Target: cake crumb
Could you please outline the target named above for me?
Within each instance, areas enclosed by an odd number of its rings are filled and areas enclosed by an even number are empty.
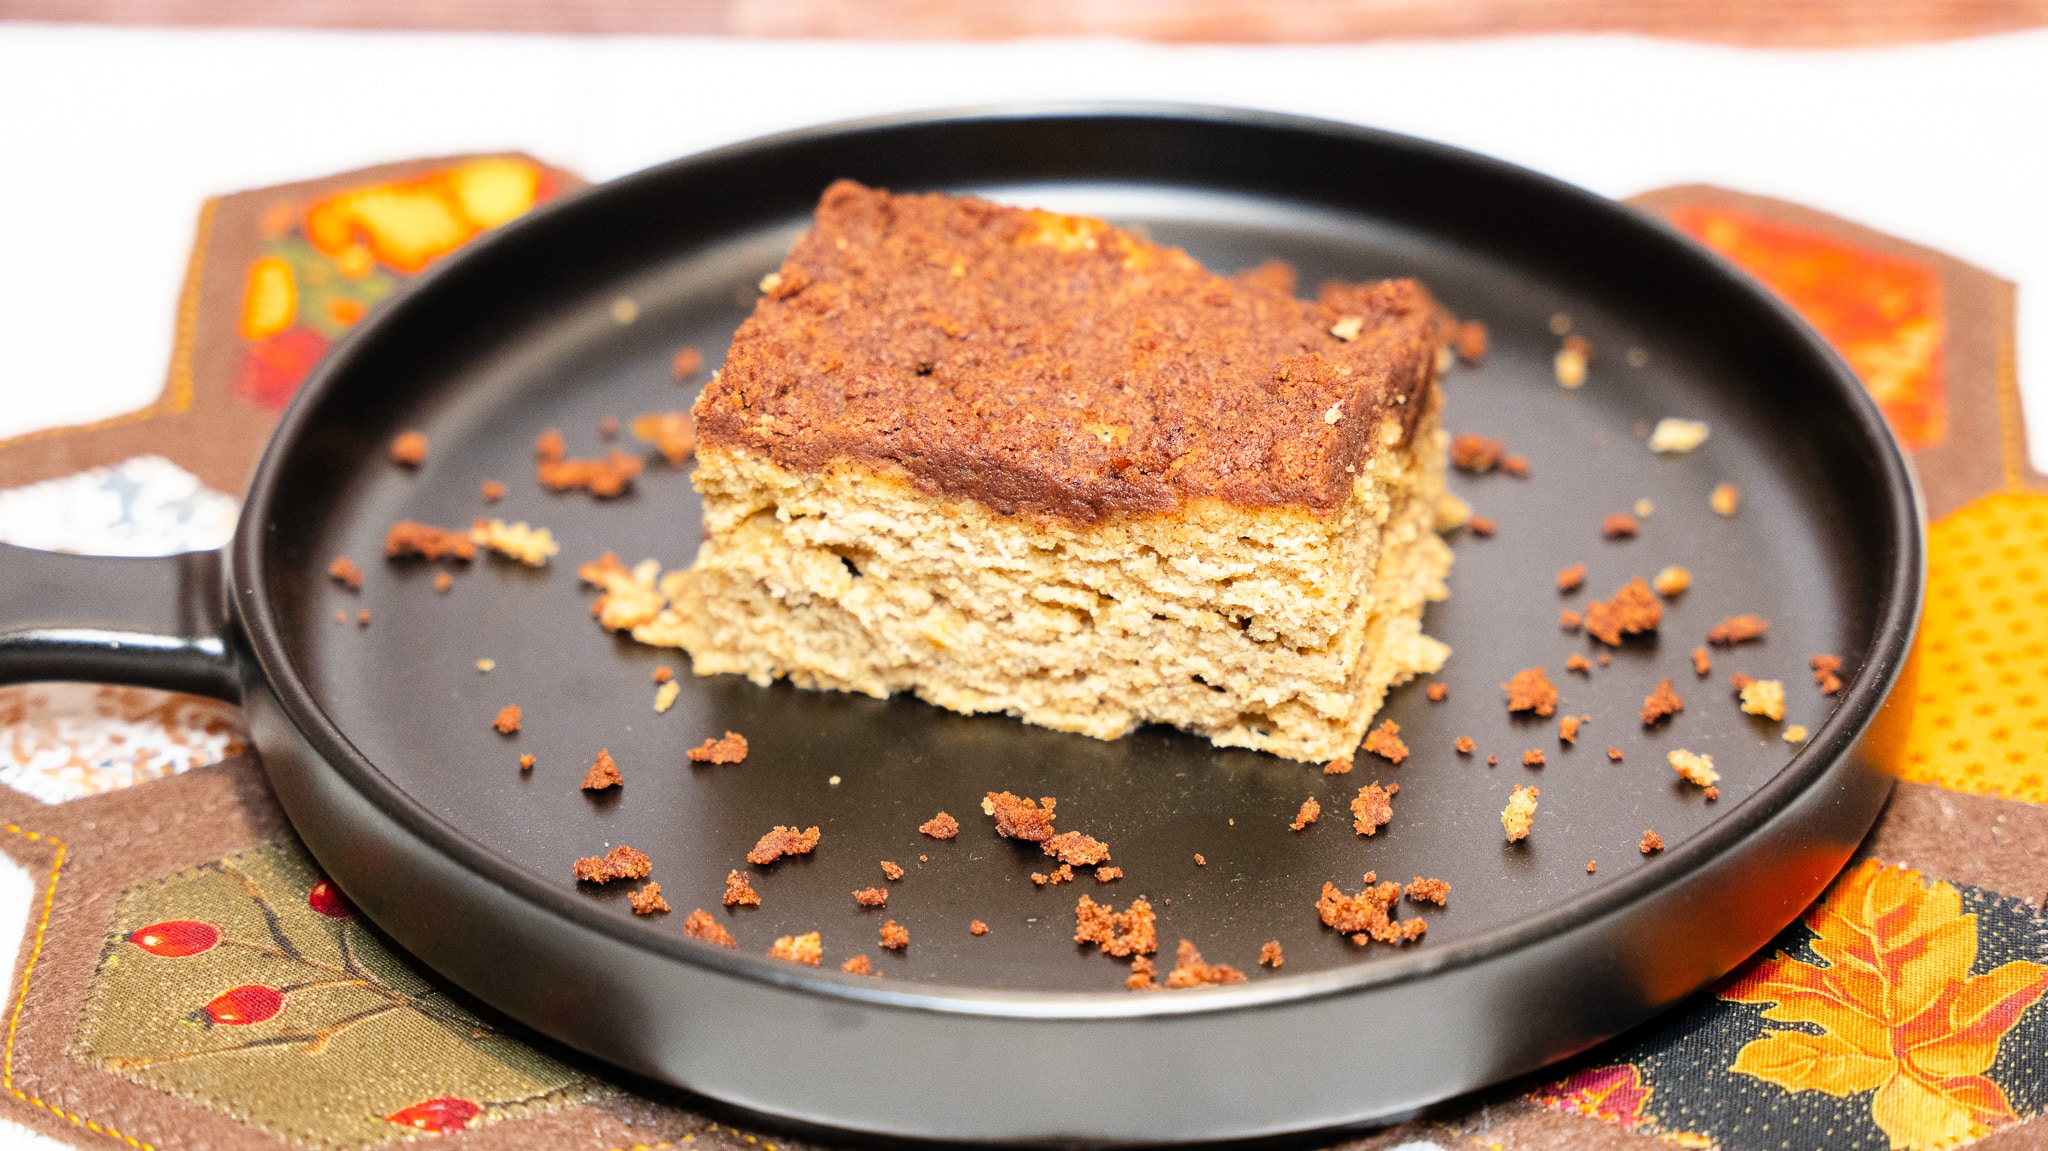
[[[1588,572],[1588,564],[1578,563],[1557,571],[1556,582],[1559,591],[1568,593],[1579,589],[1583,584]]]
[[[1687,781],[1703,788],[1718,783],[1719,774],[1714,768],[1712,755],[1696,754],[1684,749],[1676,749],[1667,753],[1667,760],[1678,775]]]
[[[1663,849],[1664,841],[1658,833],[1652,830],[1645,830],[1642,834],[1639,844],[1639,849],[1641,853],[1646,855]]]
[[[934,839],[949,840],[957,836],[960,829],[956,819],[945,811],[941,811],[934,817],[918,827],[919,832]]]
[[[672,909],[663,896],[659,882],[650,882],[641,888],[629,893],[628,901],[633,914],[644,916],[670,912]]]
[[[969,929],[971,935],[980,936],[987,934],[989,930],[988,926],[983,920],[975,919],[970,922]]]
[[[889,893],[884,889],[873,886],[854,890],[853,897],[858,905],[865,907],[882,907],[887,905]]]
[[[1541,767],[1546,765],[1545,753],[1538,749],[1530,749],[1523,752],[1522,762],[1525,767]]]
[[[1639,522],[1633,514],[1626,512],[1615,512],[1604,517],[1601,528],[1604,538],[1615,540],[1635,537],[1639,531]]]
[[[1501,471],[1516,478],[1527,478],[1530,473],[1530,465],[1526,457],[1516,454],[1509,454],[1502,457],[1499,466]]]
[[[1070,865],[1063,864],[1049,873],[1031,873],[1030,878],[1035,886],[1043,887],[1073,881],[1073,872]]]
[[[1656,630],[1660,626],[1663,608],[1646,582],[1640,576],[1634,577],[1607,600],[1589,604],[1586,611],[1586,631],[1595,638],[1610,647],[1620,647],[1623,636]]]
[[[1606,652],[1599,652],[1596,656],[1596,663],[1601,667],[1609,666],[1611,662],[1611,655]]]
[[[1730,674],[1729,681],[1732,689],[1739,694],[1757,681],[1745,673],[1738,672]]]
[[[1788,743],[1797,744],[1805,742],[1809,736],[1808,729],[1801,725],[1796,724],[1787,727],[1782,734],[1784,741]]]
[[[1639,519],[1649,518],[1654,513],[1654,504],[1649,498],[1639,498],[1634,502],[1632,510]]]
[[[1468,523],[1469,530],[1476,536],[1484,538],[1493,536],[1497,530],[1494,521],[1487,517],[1475,514],[1470,519]]]
[[[1374,941],[1395,944],[1412,942],[1423,934],[1427,926],[1420,918],[1396,922],[1389,913],[1400,897],[1401,887],[1395,882],[1375,883],[1376,876],[1369,872],[1365,877],[1363,889],[1355,895],[1346,894],[1334,884],[1326,882],[1316,904],[1319,916],[1326,926],[1350,936],[1352,944],[1361,946]]]
[[[1447,533],[1468,524],[1472,514],[1472,509],[1468,503],[1454,494],[1446,492],[1439,497],[1435,511],[1435,529],[1441,533]]]
[[[356,623],[360,626],[367,626],[371,621],[371,612],[366,608],[358,611],[356,618]]]
[[[1712,802],[1718,800],[1719,796],[1718,788],[1714,786],[1709,786],[1703,789],[1703,796],[1707,801]]]
[[[1460,755],[1471,755],[1475,751],[1476,745],[1472,738],[1468,736],[1460,736],[1455,739],[1454,748]]]
[[[523,521],[511,524],[499,519],[474,519],[468,536],[473,543],[531,567],[540,567],[560,551],[549,529],[532,527]]]
[[[1369,837],[1375,835],[1378,830],[1390,822],[1393,812],[1391,800],[1399,792],[1399,783],[1394,783],[1382,788],[1377,780],[1360,789],[1357,796],[1351,801],[1350,807],[1356,834]]]
[[[684,919],[683,926],[685,937],[729,948],[736,948],[736,941],[729,931],[706,910],[699,908],[694,910]]]
[[[984,812],[996,818],[995,831],[1002,837],[1042,843],[1053,837],[1055,797],[1043,797],[1039,802],[1004,791],[985,793],[982,805]]]
[[[1589,860],[1586,866],[1586,873],[1591,874],[1596,873],[1597,869],[1597,862],[1594,860]]]
[[[1492,470],[1500,461],[1504,448],[1503,441],[1470,433],[1460,433],[1452,437],[1449,449],[1449,460],[1452,466],[1464,471],[1479,474]]]
[[[492,480],[483,480],[480,486],[480,496],[486,503],[493,503],[503,498],[506,493],[506,485],[500,481]]]
[[[1725,618],[1707,632],[1708,644],[1728,646],[1760,638],[1768,629],[1769,623],[1760,617],[1752,614],[1745,614]]]
[[[614,447],[605,459],[572,459],[567,457],[565,444],[558,430],[549,428],[535,441],[536,477],[543,486],[556,491],[585,490],[594,496],[606,498],[621,495],[645,467],[641,460]]]
[[[1228,965],[1206,963],[1191,940],[1181,939],[1178,946],[1175,966],[1168,974],[1166,985],[1169,989],[1183,989],[1196,986],[1237,984],[1246,982],[1247,978],[1241,971]]]
[[[1498,766],[1498,757],[1492,753],[1487,756],[1487,763],[1489,767]]]
[[[1783,683],[1777,680],[1756,680],[1740,689],[1741,708],[1745,713],[1764,717],[1774,721],[1782,721],[1785,716],[1785,697]]]
[[[1674,690],[1671,679],[1666,676],[1645,700],[1640,711],[1641,722],[1646,726],[1650,726],[1662,719],[1683,710],[1684,703]]]
[[[654,704],[654,710],[658,713],[664,713],[671,708],[679,696],[681,688],[680,684],[672,680],[658,684]]]
[[[1586,723],[1590,722],[1590,715],[1575,716],[1567,715],[1559,718],[1559,739],[1566,744],[1574,744],[1580,727]]]
[[[1111,858],[1110,850],[1107,844],[1079,832],[1066,832],[1055,835],[1043,843],[1042,849],[1045,854],[1058,858],[1064,863],[1077,866],[1093,866]]]
[[[406,467],[417,468],[426,461],[429,451],[429,441],[425,435],[415,430],[408,430],[400,433],[391,443],[389,449],[390,458],[395,462]]]
[[[437,592],[445,593],[452,588],[452,576],[446,571],[436,572],[433,583]]]
[[[1448,685],[1441,683],[1432,683],[1427,687],[1426,696],[1432,702],[1441,702],[1447,698],[1449,693]]]
[[[1559,614],[1559,626],[1561,630],[1568,632],[1576,632],[1583,626],[1584,618],[1581,612],[1570,608],[1561,608]]]
[[[348,621],[348,617],[345,611],[337,610],[335,613],[335,622],[338,624],[346,624]]]
[[[815,849],[821,838],[820,828],[813,826],[799,832],[796,828],[777,825],[769,832],[764,834],[746,856],[747,861],[758,866],[767,866],[784,857],[809,854]]]
[[[1481,321],[1467,320],[1457,326],[1453,342],[1457,357],[1469,364],[1477,364],[1483,360],[1487,353],[1489,345],[1489,333],[1486,325]]]
[[[768,952],[770,958],[811,966],[819,966],[822,958],[822,946],[820,932],[813,931],[802,935],[777,937]]]
[[[1527,838],[1533,827],[1533,816],[1538,806],[1539,789],[1533,786],[1517,786],[1513,790],[1501,818],[1508,842],[1517,842]]]
[[[1609,745],[1606,750],[1606,756],[1610,762],[1623,762],[1624,756],[1620,749],[1613,745]]]
[[[686,756],[692,762],[718,765],[735,764],[745,761],[748,753],[748,743],[744,736],[728,730],[723,736],[715,740],[707,738],[702,744],[687,751]]]
[[[1703,677],[1711,673],[1712,665],[1710,653],[1708,648],[1702,646],[1693,648],[1691,655],[1692,665],[1697,676]]]
[[[684,345],[675,352],[670,365],[672,378],[678,381],[685,380],[700,371],[703,363],[702,353],[694,346]]]
[[[1840,691],[1843,683],[1838,674],[1842,666],[1842,660],[1837,656],[1826,654],[1817,654],[1810,657],[1809,664],[1816,682],[1824,695],[1833,695]]]
[[[905,870],[897,864],[888,860],[881,860],[880,869],[888,880],[893,882],[901,879],[905,874]]]
[[[861,976],[875,976],[870,958],[865,954],[857,954],[841,964],[840,970],[846,973]]]
[[[1667,599],[1673,598],[1689,589],[1691,582],[1691,573],[1684,566],[1670,565],[1660,570],[1652,580],[1652,586],[1658,593]]]
[[[1397,766],[1408,756],[1409,750],[1398,734],[1400,726],[1391,720],[1386,720],[1366,735],[1364,749],[1385,759]]]
[[[1648,440],[1648,447],[1652,452],[1678,454],[1689,453],[1705,442],[1710,436],[1710,426],[1704,422],[1665,416],[1658,422]]]
[[[1284,965],[1284,956],[1281,943],[1276,939],[1265,942],[1261,947],[1258,961],[1259,965],[1277,969]]]
[[[685,411],[643,413],[634,417],[629,427],[635,437],[653,447],[671,466],[681,466],[692,458],[696,444],[696,436],[691,415]]]
[[[1507,693],[1508,710],[1512,713],[1530,711],[1541,717],[1551,717],[1560,698],[1557,689],[1547,677],[1545,669],[1539,666],[1519,671],[1500,687]]]
[[[601,438],[608,440],[616,438],[619,430],[619,421],[616,415],[607,414],[600,419],[599,432]]]
[[[353,590],[359,589],[363,586],[364,572],[347,556],[336,556],[328,568],[328,575],[336,581]]]
[[[1576,652],[1569,654],[1565,662],[1565,667],[1568,672],[1576,672],[1590,676],[1593,664],[1586,659],[1584,655]]]
[[[384,545],[385,556],[392,559],[414,557],[431,561],[446,558],[462,561],[471,560],[475,554],[475,545],[466,534],[412,521],[399,521],[388,530]]]
[[[1577,389],[1585,383],[1588,369],[1587,354],[1569,340],[1555,355],[1553,361],[1554,376],[1559,385],[1567,389]]]
[[[1710,494],[1709,501],[1711,509],[1716,513],[1725,517],[1733,517],[1737,512],[1740,500],[1739,488],[1733,484],[1724,482],[1717,485]]]
[[[726,887],[722,900],[723,906],[759,906],[761,902],[760,896],[751,885],[750,876],[744,871],[735,869],[728,872],[726,879]]]
[[[1126,987],[1133,991],[1157,991],[1162,989],[1155,981],[1156,967],[1152,960],[1142,954],[1132,958],[1130,972],[1125,981]]]
[[[890,950],[904,950],[911,939],[907,929],[892,919],[886,921],[879,930],[880,947]]]
[[[509,735],[519,732],[522,726],[522,709],[516,704],[503,706],[492,721],[493,728],[501,734]]]
[[[601,749],[593,765],[586,774],[580,785],[583,790],[600,791],[622,785],[622,777],[615,762],[606,749]]]
[[[521,754],[519,761],[519,766],[522,771],[528,771],[532,770],[536,762],[536,756],[531,753]]]
[[[618,845],[602,856],[594,856],[578,859],[573,866],[575,877],[580,881],[602,884],[622,879],[644,879],[651,871],[651,859],[645,853],[626,845]]]
[[[1095,943],[1104,954],[1119,958],[1151,954],[1157,950],[1156,916],[1148,900],[1141,898],[1134,900],[1125,912],[1117,913],[1112,905],[1096,903],[1084,893],[1077,901],[1074,943]]]
[[[1098,883],[1106,883],[1123,878],[1124,872],[1121,867],[1111,866],[1097,866],[1095,873],[1095,877]]]
[[[1347,774],[1353,769],[1353,760],[1349,757],[1339,757],[1326,763],[1323,768],[1323,774],[1327,776]]]
[[[1404,894],[1412,901],[1433,903],[1439,906],[1446,905],[1450,887],[1447,882],[1437,878],[1428,878],[1416,876],[1406,888]]]
[[[1302,802],[1296,816],[1289,826],[1292,831],[1300,831],[1317,822],[1320,816],[1321,810],[1319,802],[1313,797],[1309,797]]]
[[[652,679],[657,684],[663,684],[668,682],[674,677],[673,669],[666,665],[656,666],[652,673]]]

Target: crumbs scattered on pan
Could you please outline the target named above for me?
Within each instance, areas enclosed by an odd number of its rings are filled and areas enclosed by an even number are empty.
[[[1170,971],[1166,980],[1166,988],[1181,989],[1199,986],[1238,984],[1246,982],[1247,978],[1241,971],[1229,965],[1206,963],[1192,941],[1181,939],[1177,948],[1176,966]]]
[[[1353,760],[1349,757],[1339,757],[1326,763],[1323,768],[1323,774],[1327,776],[1347,774],[1353,769]]]
[[[1826,654],[1817,654],[1810,657],[1809,664],[1816,682],[1824,695],[1833,695],[1841,691],[1842,681],[1838,674],[1842,666],[1842,660],[1837,656]]]
[[[406,430],[397,435],[389,446],[389,455],[394,462],[410,468],[417,468],[426,461],[429,451],[429,441],[425,435],[415,430]]]
[[[1382,827],[1389,823],[1393,814],[1392,799],[1400,790],[1399,783],[1392,783],[1383,788],[1377,780],[1361,789],[1350,805],[1355,834],[1371,837]]]
[[[1675,749],[1667,753],[1667,760],[1677,774],[1687,781],[1703,788],[1710,786],[1718,782],[1719,776],[1715,769],[1711,755],[1694,753],[1684,749]]]
[[[746,872],[735,869],[729,871],[722,900],[723,906],[759,906],[761,902],[760,896],[751,885],[750,878]]]
[[[628,901],[633,914],[644,916],[670,912],[672,909],[663,896],[659,882],[650,882],[641,888],[629,893]]]
[[[995,817],[995,830],[999,836],[1042,843],[1053,837],[1054,809],[1058,801],[1053,797],[1043,797],[1039,802],[1004,791],[986,793],[982,802],[984,813]]]
[[[707,911],[698,907],[685,917],[682,928],[688,938],[729,948],[737,948],[736,939]]]
[[[1397,766],[1408,756],[1409,750],[1398,734],[1400,726],[1391,720],[1386,720],[1366,735],[1364,749],[1383,758]]]
[[[1508,711],[1512,712],[1530,711],[1541,717],[1551,717],[1559,700],[1558,689],[1548,679],[1544,668],[1539,666],[1518,671],[1501,687],[1507,694]]]
[[[501,734],[510,735],[520,731],[522,723],[522,710],[517,704],[507,705],[498,712],[492,722],[493,728]]]
[[[959,833],[960,828],[957,820],[945,811],[941,811],[934,817],[918,827],[919,832],[934,839],[947,840],[955,838]]]
[[[1674,690],[1671,678],[1665,677],[1645,699],[1639,714],[1642,724],[1649,726],[1684,709],[1684,702]]]
[[[601,791],[622,785],[623,779],[616,763],[609,754],[608,749],[601,749],[591,768],[587,772],[580,785],[583,790],[592,791]]]
[[[879,930],[880,947],[890,950],[904,950],[911,940],[907,929],[892,919],[885,922]]]
[[[476,545],[465,534],[413,521],[399,521],[388,531],[384,545],[386,557],[394,559],[414,557],[431,561],[446,558],[462,561],[473,559]]]
[[[650,874],[652,868],[650,856],[627,845],[619,845],[603,855],[578,859],[573,866],[575,877],[580,881],[602,884],[624,879],[641,879]]]
[[[1662,850],[1665,845],[1661,836],[1653,830],[1645,830],[1642,834],[1639,844],[1639,851],[1646,855]]]
[[[364,572],[348,556],[336,556],[329,566],[328,574],[332,579],[353,590],[362,588],[364,578]]]
[[[1588,564],[1578,563],[1559,570],[1556,577],[1558,591],[1568,593],[1576,590],[1582,586],[1588,572]]]
[[[744,736],[728,730],[723,736],[715,740],[707,738],[702,744],[687,751],[686,756],[692,762],[718,765],[725,764],[736,764],[744,761],[748,753],[748,744]]]
[[[1663,607],[1646,582],[1639,576],[1633,578],[1609,599],[1588,604],[1584,622],[1589,635],[1611,647],[1619,647],[1624,636],[1657,630],[1661,622]]]
[[[1291,830],[1300,831],[1317,822],[1320,816],[1321,810],[1319,802],[1312,796],[1303,801],[1294,819],[1289,826]]]
[[[1627,512],[1615,512],[1605,516],[1602,521],[1601,530],[1604,537],[1610,540],[1633,538],[1638,535],[1640,526],[1636,516]]]
[[[767,866],[784,857],[811,854],[821,839],[821,831],[816,825],[800,831],[792,827],[778,825],[761,837],[746,856],[747,861],[758,866]]]
[[[1533,817],[1538,805],[1539,789],[1533,786],[1517,786],[1513,790],[1501,818],[1508,842],[1516,842],[1526,839],[1530,834],[1533,827]]]
[[[1761,638],[1770,626],[1767,620],[1753,614],[1745,614],[1725,618],[1709,630],[1706,638],[1710,645],[1729,646]]]
[[[1405,895],[1412,901],[1433,903],[1439,906],[1446,905],[1450,887],[1448,883],[1438,878],[1428,878],[1416,876],[1405,890]]]
[[[799,935],[777,937],[767,955],[772,958],[810,966],[819,966],[822,958],[822,943],[820,933],[815,931]]]

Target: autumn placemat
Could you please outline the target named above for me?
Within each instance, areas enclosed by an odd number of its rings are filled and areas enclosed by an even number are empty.
[[[1862,376],[1915,461],[1929,505],[1929,601],[1917,648],[1919,707],[1895,770],[1906,779],[1858,858],[1816,906],[1741,971],[1648,1026],[1532,1079],[1455,1102],[1344,1147],[1626,1148],[1661,1143],[1732,1150],[2039,1146],[2048,1102],[2048,923],[2048,660],[2048,490],[2025,463],[2012,353],[2012,286],[1957,260],[1799,206],[1707,187],[1680,187],[1637,200],[1756,274],[1809,318]],[[616,1149],[675,1146],[788,1147],[787,1139],[687,1096],[620,1079],[474,1005],[389,946],[320,875],[275,806],[230,707],[141,689],[32,684],[0,693],[0,848],[29,868],[36,892],[8,1016],[1,1106],[10,1117],[80,1146],[370,1148],[431,1135],[466,1145]],[[219,545],[275,415],[327,343],[434,260],[577,181],[527,156],[473,156],[402,164],[221,198],[204,209],[163,398],[127,418],[0,443],[0,539],[67,549],[147,554]]]

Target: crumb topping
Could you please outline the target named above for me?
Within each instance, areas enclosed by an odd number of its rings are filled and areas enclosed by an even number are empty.
[[[1426,691],[1427,698],[1432,702],[1441,702],[1448,697],[1449,690],[1447,685],[1439,682],[1430,684]]]
[[[699,908],[693,910],[683,921],[684,934],[689,938],[729,948],[736,948],[736,941],[729,931],[706,910]]]
[[[1508,709],[1511,713],[1530,711],[1541,717],[1551,717],[1560,698],[1557,688],[1547,677],[1545,669],[1540,666],[1517,671],[1507,683],[1501,685],[1508,697]]]
[[[1098,883],[1107,883],[1121,878],[1125,875],[1122,867],[1110,866],[1099,866],[1094,873]]]
[[[1499,464],[1504,450],[1503,441],[1470,433],[1461,433],[1452,437],[1449,449],[1449,461],[1455,468],[1476,474],[1490,471]]]
[[[957,820],[948,813],[941,811],[936,816],[922,824],[918,829],[922,834],[935,839],[948,840],[955,838],[960,830]]]
[[[1100,864],[1110,858],[1110,850],[1107,844],[1079,832],[1068,832],[1055,835],[1043,843],[1044,854],[1056,857],[1066,864],[1079,866]]]
[[[1522,762],[1525,767],[1540,767],[1546,765],[1546,758],[1544,752],[1539,749],[1528,749],[1523,753]]]
[[[1645,700],[1640,711],[1641,722],[1646,726],[1654,725],[1660,720],[1683,710],[1684,704],[1673,688],[1671,678],[1665,677]]]
[[[1282,947],[1279,941],[1276,939],[1265,942],[1261,947],[1258,962],[1262,966],[1277,969],[1284,965],[1284,957]]]
[[[1768,629],[1769,623],[1760,617],[1752,614],[1745,614],[1725,618],[1708,631],[1707,640],[1709,644],[1728,646],[1760,638]]]
[[[1389,823],[1393,813],[1391,798],[1399,792],[1399,783],[1394,783],[1382,788],[1377,780],[1361,789],[1350,805],[1355,834],[1369,837],[1375,835],[1378,830]]]
[[[1833,695],[1840,691],[1843,683],[1838,674],[1842,666],[1842,660],[1837,656],[1826,654],[1816,654],[1810,658],[1809,663],[1814,679],[1824,695]]]
[[[1326,763],[1323,768],[1323,774],[1327,776],[1347,774],[1353,770],[1353,760],[1349,757],[1340,757]]]
[[[586,774],[580,785],[583,790],[599,791],[622,785],[622,777],[615,762],[609,754],[607,749],[601,749],[593,765]]]
[[[758,866],[767,866],[784,857],[809,854],[816,848],[821,836],[820,829],[814,825],[800,832],[795,828],[778,825],[761,837],[746,856],[747,861]]]
[[[1119,958],[1151,954],[1157,950],[1156,916],[1148,900],[1135,899],[1124,912],[1119,913],[1110,905],[1096,903],[1084,893],[1077,902],[1074,941],[1081,944],[1095,943],[1104,954]]]
[[[1584,724],[1590,722],[1590,715],[1583,715],[1575,716],[1567,715],[1559,718],[1559,737],[1562,743],[1574,744],[1580,728]]]
[[[601,884],[623,879],[644,879],[651,871],[651,860],[645,853],[626,845],[619,845],[602,856],[583,857],[575,862],[573,869],[576,878],[581,881]]]
[[[351,589],[359,589],[363,586],[364,572],[347,556],[336,556],[328,568],[328,576]]]
[[[1292,831],[1300,831],[1313,824],[1320,818],[1321,807],[1318,801],[1312,796],[1303,801],[1294,819],[1289,826]]]
[[[507,705],[498,712],[492,722],[493,728],[501,734],[510,735],[520,731],[522,723],[522,710],[517,704]]]
[[[398,521],[387,533],[384,548],[387,558],[415,557],[431,561],[447,558],[463,561],[471,560],[475,554],[475,545],[466,534],[412,521]]]
[[[672,909],[663,896],[659,882],[649,882],[641,888],[629,893],[628,901],[633,914],[644,916],[670,912]]]
[[[1471,755],[1475,751],[1476,745],[1472,738],[1468,736],[1460,736],[1455,739],[1454,748],[1460,755]]]
[[[890,881],[896,881],[901,879],[906,872],[903,868],[892,861],[881,860],[880,867],[886,878]]]
[[[1611,540],[1615,540],[1635,537],[1639,531],[1639,523],[1634,515],[1624,512],[1615,512],[1604,517],[1601,530],[1604,537]]]
[[[778,937],[771,946],[767,956],[775,959],[812,966],[819,966],[822,958],[822,945],[820,933],[813,931],[802,935]]]
[[[1590,676],[1592,665],[1590,661],[1582,654],[1574,652],[1567,656],[1565,667],[1568,672],[1576,672]]]
[[[538,438],[535,446],[537,478],[543,486],[555,491],[584,490],[597,497],[614,497],[623,493],[644,468],[643,461],[614,447],[605,459],[573,459],[567,457],[564,441],[557,430],[549,429]]]
[[[696,440],[694,422],[686,411],[645,413],[635,416],[630,425],[632,433],[636,438],[651,445],[670,465],[681,466],[693,456]]]
[[[722,900],[723,906],[759,906],[761,902],[760,896],[751,885],[750,878],[746,872],[736,869],[729,871],[726,881],[726,887]]]
[[[904,950],[910,941],[908,930],[893,919],[886,921],[879,930],[880,947],[890,950]]]
[[[1644,830],[1639,845],[1639,851],[1646,855],[1663,849],[1665,845],[1661,836],[1653,830]]]
[[[857,904],[863,907],[881,907],[886,906],[889,896],[888,890],[876,887],[866,887],[854,891],[853,896]]]
[[[1527,838],[1533,827],[1533,817],[1538,805],[1539,789],[1533,786],[1517,786],[1513,790],[1501,818],[1508,842],[1516,842]]]
[[[1165,985],[1170,989],[1181,989],[1205,985],[1221,985],[1245,983],[1247,978],[1240,970],[1227,965],[1206,963],[1191,940],[1181,939],[1177,950],[1176,965],[1168,974]]]
[[[1393,720],[1385,720],[1367,735],[1364,742],[1365,750],[1382,757],[1397,766],[1409,755],[1409,749],[1398,736],[1399,726]]]
[[[1588,564],[1578,563],[1562,569],[1557,573],[1556,582],[1559,591],[1567,593],[1574,591],[1582,586],[1588,572]]]
[[[1412,901],[1433,903],[1439,906],[1446,905],[1450,887],[1447,882],[1437,878],[1428,878],[1416,876],[1405,890],[1405,895]]]
[[[858,954],[841,964],[840,970],[845,973],[862,976],[875,976],[870,958],[865,954]]]
[[[716,764],[736,764],[744,761],[748,753],[748,743],[744,736],[728,730],[723,736],[715,740],[707,739],[700,745],[687,751],[686,755],[690,762]]]
[[[1156,967],[1153,961],[1145,955],[1139,955],[1132,958],[1130,972],[1125,981],[1127,988],[1133,991],[1157,991],[1162,989],[1155,981]]]
[[[996,830],[999,836],[1043,843],[1053,837],[1054,809],[1058,800],[1052,797],[1043,797],[1039,802],[1005,791],[986,793],[982,805],[985,814],[992,815],[996,821]]]
[[[1421,936],[1426,929],[1425,922],[1417,918],[1396,922],[1389,913],[1400,897],[1401,886],[1395,882],[1375,883],[1376,875],[1367,872],[1364,889],[1354,895],[1348,895],[1331,882],[1324,884],[1316,906],[1321,921],[1327,926],[1350,936],[1353,944],[1362,946],[1373,941],[1391,944],[1411,942]]]
[[[1645,581],[1635,576],[1609,599],[1589,604],[1586,611],[1586,630],[1590,635],[1611,647],[1620,647],[1622,637],[1656,630],[1660,626],[1663,608]]]
[[[415,430],[408,430],[400,433],[391,443],[389,449],[390,458],[400,465],[416,468],[424,463],[429,453],[429,441],[425,435]]]

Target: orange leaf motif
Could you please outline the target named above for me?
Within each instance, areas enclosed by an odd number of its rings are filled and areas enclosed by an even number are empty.
[[[1780,953],[1757,964],[1721,993],[1728,1001],[1767,1004],[1764,1019],[1817,1027],[1819,1031],[1774,1030],[1744,1046],[1730,1069],[1794,1091],[1816,1090],[1839,1098],[1872,1091],[1872,1117],[1896,1150],[1931,1151],[1974,1139],[2016,1119],[2000,1087],[1985,1076],[2004,1036],[2048,989],[2048,966],[2015,960],[1982,975],[1969,975],[1978,951],[1976,915],[1962,912],[1960,893],[1944,881],[1927,886],[1918,872],[1887,867],[1872,859],[1850,873],[1806,916],[1814,950],[1828,965],[1819,967]]]

